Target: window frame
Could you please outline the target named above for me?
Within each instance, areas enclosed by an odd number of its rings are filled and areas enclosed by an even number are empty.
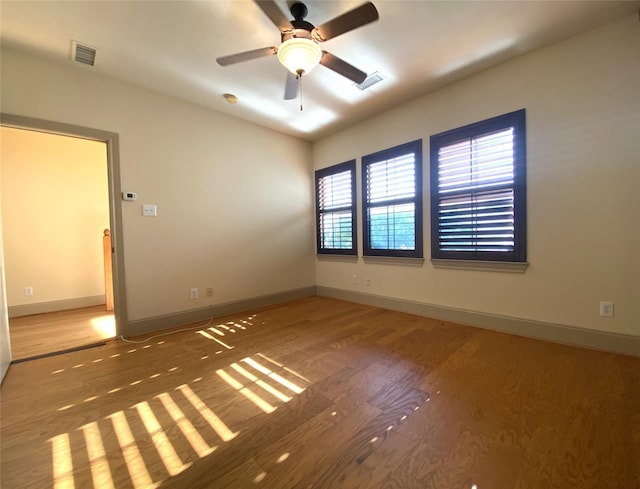
[[[318,255],[357,255],[358,246],[357,239],[356,185],[356,160],[355,159],[320,169],[315,171],[315,196],[316,218],[316,251]],[[320,227],[322,215],[339,211],[342,211],[350,209],[352,224],[351,228],[352,244],[352,248],[327,248],[322,246],[321,229]],[[320,209],[319,188],[319,184],[321,179],[332,175],[336,175],[347,171],[351,173],[351,205],[327,211]]]
[[[422,165],[423,158],[422,151],[422,138],[373,153],[361,157],[361,176],[362,192],[361,199],[363,246],[363,257],[423,258],[423,188]],[[368,214],[370,208],[392,205],[395,201],[400,204],[412,202],[414,206],[414,217],[415,249],[411,250],[371,248],[371,241]],[[413,152],[415,168],[415,193],[413,199],[389,199],[385,202],[373,204],[368,203],[368,187],[367,182],[369,165],[392,159]]]
[[[504,262],[525,263],[527,258],[527,245],[526,176],[526,109],[511,112],[430,136],[430,180],[431,232],[431,260],[460,260],[482,262]],[[509,128],[514,128],[513,172],[514,174],[512,187],[513,191],[514,225],[514,246],[513,251],[443,251],[439,249],[440,236],[439,231],[439,149],[472,138]]]

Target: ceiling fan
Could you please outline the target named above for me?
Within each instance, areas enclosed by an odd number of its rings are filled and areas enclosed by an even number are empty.
[[[368,2],[316,27],[303,19],[309,14],[306,5],[300,2],[293,3],[289,8],[294,20],[289,21],[277,5],[274,0],[254,0],[257,5],[281,32],[281,43],[278,47],[272,46],[220,57],[216,59],[218,65],[225,66],[267,56],[277,55],[278,59],[288,70],[284,98],[288,100],[296,98],[302,74],[306,74],[319,63],[356,83],[363,83],[367,74],[338,57],[320,48],[318,44],[372,22],[379,18],[378,12],[373,3]]]

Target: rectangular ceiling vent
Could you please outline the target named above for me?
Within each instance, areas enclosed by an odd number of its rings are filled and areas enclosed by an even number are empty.
[[[96,54],[97,50],[96,49],[85,44],[82,44],[76,41],[72,41],[72,51],[71,56],[73,61],[90,66],[94,66]]]
[[[379,72],[375,72],[370,75],[361,83],[355,86],[361,90],[365,90],[385,79]]]

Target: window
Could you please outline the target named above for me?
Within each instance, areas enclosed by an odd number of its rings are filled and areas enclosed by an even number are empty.
[[[526,171],[525,124],[525,109],[514,112],[432,136],[431,141],[431,231],[432,259],[440,259],[526,262]]]
[[[385,256],[423,258],[422,229],[422,141],[418,140],[362,157],[363,221],[363,247],[365,256]]]
[[[357,254],[355,207],[355,159],[347,162],[327,168],[315,171],[316,199],[317,254],[336,254],[353,255]]]

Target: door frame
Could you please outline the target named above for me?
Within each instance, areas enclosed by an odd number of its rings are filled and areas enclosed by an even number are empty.
[[[107,153],[107,160],[111,246],[113,270],[114,312],[116,337],[126,336],[128,321],[126,301],[126,288],[124,264],[124,249],[122,235],[122,210],[119,153],[119,137],[118,133],[69,124],[4,113],[0,113],[0,125],[2,126],[73,137],[106,143]]]

